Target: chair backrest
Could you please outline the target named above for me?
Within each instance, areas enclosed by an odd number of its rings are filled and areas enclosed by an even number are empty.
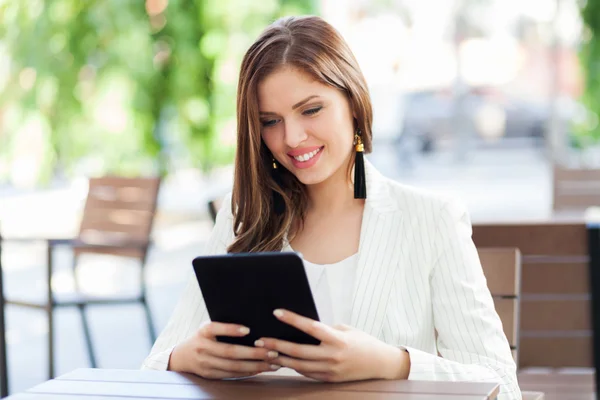
[[[555,164],[553,171],[553,207],[554,211],[569,211],[567,210],[582,211],[593,206],[600,206],[600,169],[568,169]]]
[[[515,361],[518,363],[519,334],[520,299],[521,283],[521,254],[519,250],[515,248],[478,248],[479,255],[483,270],[487,280],[488,287],[493,297],[496,310],[502,322],[505,334],[511,347]]]
[[[156,211],[160,182],[160,178],[101,177],[89,179],[89,189],[80,225],[79,239],[85,242],[120,241],[146,243],[145,248],[97,249],[83,248],[75,249],[75,256],[85,253],[106,254],[133,257],[145,261],[148,246],[154,217]]]
[[[216,222],[216,217],[218,212],[221,208],[222,206],[223,198],[222,197],[218,197],[213,199],[208,202],[208,210],[210,215],[213,222]]]
[[[521,302],[519,342],[519,367],[592,367],[592,337],[590,323],[590,299],[588,281],[588,251],[586,227],[584,223],[567,223],[546,222],[534,224],[530,223],[517,224],[473,224],[473,240],[478,247],[516,247],[521,251],[522,261]]]

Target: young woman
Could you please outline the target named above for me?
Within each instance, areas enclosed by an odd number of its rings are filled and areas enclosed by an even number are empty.
[[[338,382],[376,378],[395,379],[490,381],[501,383],[500,399],[520,399],[515,364],[487,285],[471,235],[470,220],[464,207],[455,201],[410,188],[383,177],[362,156],[371,150],[372,109],[365,80],[351,51],[335,29],[318,17],[295,17],[278,20],[267,28],[248,50],[242,63],[237,98],[238,141],[233,192],[220,212],[206,249],[207,254],[232,252],[295,251],[302,254],[322,322],[315,322],[286,310],[273,310],[277,318],[322,340],[319,346],[300,345],[269,338],[258,339],[254,348],[216,342],[216,335],[241,336],[249,333],[248,327],[210,322],[196,279],[192,276],[171,319],[144,363],[144,368],[190,372],[206,378],[218,379],[239,377],[277,370],[281,367],[318,380]]]

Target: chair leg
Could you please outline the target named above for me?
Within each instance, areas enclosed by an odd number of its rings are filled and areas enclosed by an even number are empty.
[[[85,339],[89,358],[90,364],[92,368],[96,368],[97,364],[93,348],[90,331],[89,325],[86,313],[85,305],[79,303],[78,308],[80,312]]]
[[[54,346],[53,313],[53,308],[50,304],[47,309],[48,333],[48,375],[49,379],[53,379],[55,375],[54,364]]]
[[[53,321],[54,303],[54,299],[52,289],[53,263],[53,248],[49,241],[46,248],[47,252],[46,256],[47,260],[47,272],[46,270],[47,277],[46,281],[47,289],[47,299],[46,308],[48,327],[48,373],[49,379],[53,379],[55,375],[54,362],[54,325]]]
[[[149,334],[151,342],[151,346],[153,345],[156,339],[156,334],[151,314],[148,304],[145,297],[143,297],[141,301],[143,305],[145,310],[148,327]]]

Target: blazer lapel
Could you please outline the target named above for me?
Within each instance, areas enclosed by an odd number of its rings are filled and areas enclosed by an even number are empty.
[[[352,326],[376,337],[380,336],[385,318],[388,301],[395,273],[397,269],[395,261],[399,259],[402,244],[398,242],[401,230],[402,216],[391,196],[386,180],[370,163],[366,162],[367,197],[364,210],[360,234],[358,266],[355,278],[351,320]]]

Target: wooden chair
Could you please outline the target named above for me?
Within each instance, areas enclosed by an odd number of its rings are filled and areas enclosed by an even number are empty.
[[[479,255],[483,270],[487,280],[488,286],[494,300],[496,310],[499,315],[502,322],[505,334],[512,350],[514,359],[518,364],[519,330],[520,302],[521,268],[521,255],[519,250],[515,248],[478,248]]]
[[[89,179],[89,190],[82,216],[79,232],[75,239],[43,239],[47,245],[47,296],[44,303],[7,299],[5,303],[44,310],[47,314],[48,322],[48,369],[49,379],[54,377],[54,345],[53,312],[56,307],[77,307],[80,311],[90,363],[93,368],[97,365],[92,343],[88,321],[85,311],[89,305],[106,305],[140,303],[145,311],[151,341],[155,342],[156,334],[147,302],[144,269],[147,257],[153,220],[156,210],[160,178],[138,178],[105,177]],[[132,296],[108,297],[86,296],[80,292],[77,279],[75,279],[76,293],[71,297],[64,299],[53,293],[51,282],[54,270],[53,265],[53,252],[57,246],[67,246],[73,249],[73,267],[75,278],[79,257],[85,254],[101,254],[125,257],[140,261],[140,293]],[[31,241],[40,239],[26,239],[17,241]]]
[[[588,207],[600,206],[600,169],[568,169],[555,164],[553,171],[553,209],[555,212],[566,211],[585,211]]]
[[[518,248],[487,248],[478,248],[479,256],[489,289],[493,297],[496,310],[502,322],[504,331],[512,351],[514,359],[518,366],[519,342],[520,308],[521,278],[521,254]],[[537,391],[522,391],[522,400],[544,400],[544,393]]]
[[[518,247],[522,254],[521,307],[520,314],[519,351],[518,363],[521,368],[528,367],[593,367],[592,348],[592,333],[590,325],[590,297],[588,281],[588,258],[587,231],[584,223],[552,222],[541,223],[487,224],[474,224],[473,229],[473,240],[478,247]]]
[[[213,224],[216,220],[216,217],[218,212],[222,206],[223,199],[222,197],[218,197],[213,199],[208,202],[208,210],[210,215],[213,222]]]
[[[515,248],[479,248],[478,251],[483,270],[487,280],[488,286],[493,297],[496,309],[502,321],[504,330],[513,353],[514,359],[518,366],[520,311],[520,303],[522,264],[520,250]],[[544,400],[544,393],[537,391],[522,391],[522,400]]]

